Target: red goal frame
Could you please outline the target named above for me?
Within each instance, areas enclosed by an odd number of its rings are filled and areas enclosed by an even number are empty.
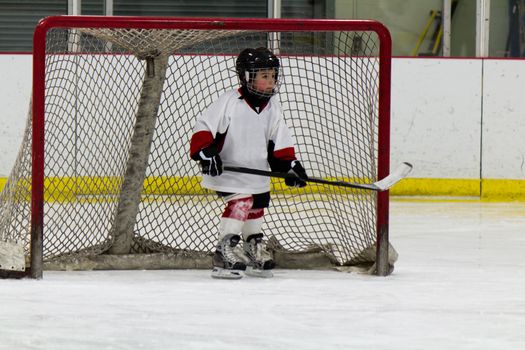
[[[139,17],[53,16],[42,19],[36,27],[33,40],[33,84],[32,107],[32,179],[30,233],[31,237],[31,264],[29,275],[33,278],[41,278],[43,265],[44,177],[44,127],[46,34],[51,28],[80,28],[85,27],[108,28],[183,29],[208,29],[289,31],[299,31],[306,29],[318,31],[372,31],[377,33],[380,42],[379,51],[379,100],[378,159],[378,180],[389,175],[390,161],[390,105],[391,83],[391,57],[392,45],[390,33],[384,25],[376,21],[366,20],[289,19],[233,18],[187,18],[165,17]],[[377,275],[389,275],[388,252],[389,192],[377,192],[377,250],[376,255]]]

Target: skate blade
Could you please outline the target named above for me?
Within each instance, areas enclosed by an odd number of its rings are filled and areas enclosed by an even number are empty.
[[[212,278],[221,279],[240,279],[244,276],[240,270],[229,270],[221,268],[215,267],[214,267],[212,271],[211,276]]]
[[[273,277],[273,272],[270,270],[266,270],[256,269],[252,268],[254,267],[248,266],[245,271],[245,273],[247,276],[254,277],[265,278],[269,278]]]

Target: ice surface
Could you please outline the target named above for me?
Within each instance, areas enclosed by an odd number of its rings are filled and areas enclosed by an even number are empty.
[[[349,349],[525,349],[525,203],[437,202],[417,202],[393,201],[391,205],[391,240],[400,255],[394,274],[386,278],[329,271],[276,270],[274,279],[245,278],[237,281],[214,280],[208,271],[127,271],[45,272],[43,280],[0,280],[0,349]]]

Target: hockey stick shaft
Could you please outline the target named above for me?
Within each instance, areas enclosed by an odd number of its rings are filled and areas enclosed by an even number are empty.
[[[346,187],[376,191],[383,191],[387,190],[409,174],[412,169],[412,164],[404,162],[389,175],[381,180],[370,184],[365,184],[341,181],[335,181],[314,177],[309,177],[303,180],[307,182],[316,183],[334,186]],[[240,167],[224,166],[224,170],[234,172],[264,176],[278,178],[285,178],[290,175],[285,173],[269,171]]]

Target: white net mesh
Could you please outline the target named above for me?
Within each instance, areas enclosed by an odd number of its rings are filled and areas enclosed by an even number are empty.
[[[286,122],[295,135],[298,156],[311,176],[368,182],[377,180],[378,120],[379,40],[376,33],[363,31],[327,32],[296,31],[279,33],[211,30],[147,30],[82,28],[78,29],[51,29],[47,35],[45,110],[45,184],[44,261],[52,261],[62,257],[95,256],[109,252],[115,239],[115,222],[135,125],[145,78],[148,74],[148,62],[155,66],[159,57],[168,57],[166,72],[140,200],[133,230],[129,254],[178,252],[210,254],[216,242],[218,222],[224,205],[214,194],[201,188],[198,164],[189,159],[189,140],[196,117],[223,92],[239,85],[234,69],[237,54],[246,47],[271,46],[279,55],[282,67],[281,87],[277,96],[282,105]],[[273,183],[271,207],[267,211],[263,230],[275,250],[298,252],[315,248],[323,252],[336,264],[347,265],[365,260],[363,253],[376,243],[376,194],[366,191],[312,184],[301,190],[289,190],[280,180]],[[29,248],[31,156],[31,124],[29,120],[23,144],[14,169],[0,197],[0,240],[21,241]]]

